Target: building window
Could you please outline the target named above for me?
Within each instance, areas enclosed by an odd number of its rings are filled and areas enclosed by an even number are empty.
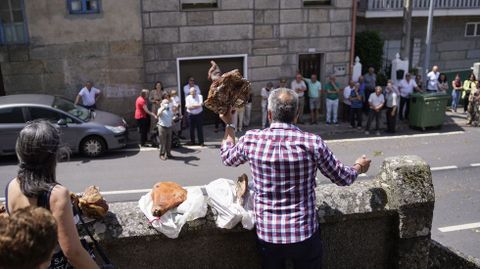
[[[68,9],[70,14],[89,14],[100,13],[100,0],[67,0]]]
[[[217,8],[218,6],[217,0],[181,0],[181,3],[182,9],[190,9],[209,8]]]
[[[304,6],[328,6],[332,5],[332,0],[304,0],[303,3]]]
[[[467,23],[466,25],[465,32],[465,36],[467,37],[471,37],[480,36],[480,22],[476,22],[474,23]]]
[[[24,9],[23,0],[0,0],[0,44],[6,45],[7,44],[24,44],[28,42],[28,36],[24,17]]]

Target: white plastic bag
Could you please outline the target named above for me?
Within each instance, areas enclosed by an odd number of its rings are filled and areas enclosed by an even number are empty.
[[[236,185],[234,181],[228,179],[220,178],[209,183],[205,188],[208,195],[208,199],[207,201],[216,215],[216,223],[218,227],[223,228],[230,229],[236,226],[241,221],[243,228],[250,230],[254,228],[253,204],[252,199],[254,191],[248,190],[244,197],[245,205],[241,206],[238,202],[235,193],[236,193],[235,189]]]
[[[187,199],[176,208],[170,210],[160,217],[161,218],[153,216],[151,211],[153,204],[152,196],[150,192],[141,197],[139,201],[139,207],[148,219],[154,228],[165,235],[170,238],[177,238],[183,226],[186,222],[201,218],[206,216],[207,208],[206,198],[202,192],[201,187],[196,186],[194,187],[184,187],[187,191]]]

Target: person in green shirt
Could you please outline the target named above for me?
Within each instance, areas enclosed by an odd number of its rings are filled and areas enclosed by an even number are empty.
[[[326,84],[324,88],[324,91],[326,95],[326,108],[327,114],[326,119],[326,123],[329,124],[333,122],[333,124],[338,124],[337,115],[339,100],[340,86],[336,81],[336,79],[334,75],[329,76],[329,80]]]
[[[318,115],[320,107],[321,82],[317,80],[317,75],[312,73],[311,78],[312,79],[304,78],[308,86],[309,104],[309,105],[311,117],[311,124],[316,124],[318,119]]]

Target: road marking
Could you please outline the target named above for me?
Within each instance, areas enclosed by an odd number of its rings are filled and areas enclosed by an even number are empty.
[[[360,174],[359,173],[358,177],[368,177],[368,175],[364,173]]]
[[[143,152],[158,151],[159,149],[155,147],[144,147],[140,148],[127,148],[115,150],[118,152]],[[198,146],[194,146],[182,145],[183,148],[194,149],[198,150],[199,149],[208,148],[207,144],[205,147]]]
[[[438,229],[439,231],[444,232],[448,232],[464,230],[472,229],[476,228],[480,228],[480,222],[476,222],[478,223],[472,223],[460,225],[450,226],[439,228]]]
[[[470,164],[470,166],[475,167],[480,167],[480,163],[472,163],[474,164]]]
[[[153,189],[149,188],[151,189],[141,189],[129,190],[111,191],[101,191],[101,194],[104,195],[114,195],[127,194],[144,193],[150,192]]]
[[[429,170],[434,171],[449,170],[454,169],[458,169],[458,167],[454,165],[449,166],[435,167],[433,167]]]
[[[404,138],[413,138],[424,137],[439,136],[452,135],[463,134],[466,132],[464,131],[453,131],[455,132],[439,133],[417,134],[407,135],[387,136],[371,137],[355,138],[347,139],[325,140],[326,143],[338,143],[343,142],[362,141],[369,141],[386,140]]]

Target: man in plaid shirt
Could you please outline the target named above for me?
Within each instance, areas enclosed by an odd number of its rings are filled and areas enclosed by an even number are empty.
[[[322,250],[319,230],[315,207],[316,201],[315,193],[317,168],[334,183],[341,186],[348,186],[354,182],[358,174],[366,172],[371,162],[365,156],[359,157],[353,166],[344,166],[333,154],[319,136],[301,131],[295,124],[298,116],[298,96],[294,91],[287,89],[277,89],[271,93],[268,102],[268,118],[271,123],[270,128],[249,131],[235,143],[235,128],[232,124],[232,119],[230,110],[225,114],[220,116],[226,123],[225,137],[221,147],[221,157],[225,166],[237,166],[246,162],[250,164],[253,179],[254,191],[254,208],[259,249],[262,257],[262,268],[284,268],[287,258],[293,262],[295,268],[321,268],[321,262]]]

